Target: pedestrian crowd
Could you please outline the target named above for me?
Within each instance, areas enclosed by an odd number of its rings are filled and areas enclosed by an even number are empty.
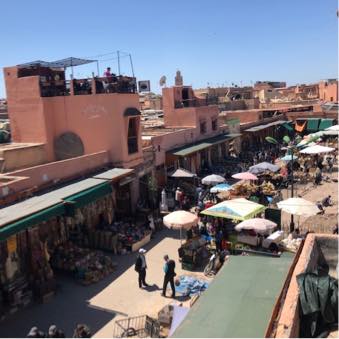
[[[46,333],[38,328],[37,326],[32,327],[26,337],[29,338],[64,338],[68,337],[63,330],[59,328],[55,325],[51,325]],[[91,332],[88,326],[84,324],[78,324],[75,329],[72,338],[91,338]]]

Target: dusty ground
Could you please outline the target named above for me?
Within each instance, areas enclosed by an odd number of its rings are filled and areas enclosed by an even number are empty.
[[[325,208],[325,214],[312,217],[295,217],[295,223],[299,228],[301,232],[312,231],[319,233],[332,233],[332,230],[338,221],[338,182],[324,182],[323,180],[322,184],[317,186],[312,183],[309,183],[305,185],[296,184],[294,196],[300,196],[305,199],[314,202],[320,201],[327,196],[331,194],[334,205]],[[282,212],[282,229],[288,231],[291,217],[288,213]],[[284,199],[285,199],[291,196],[291,191],[290,188],[282,191]],[[338,178],[337,173],[333,173],[330,177],[333,179]],[[329,175],[326,172],[325,175]]]
[[[96,284],[84,287],[76,283],[71,277],[57,277],[59,286],[55,297],[49,302],[45,304],[34,304],[8,317],[0,323],[0,337],[25,337],[31,327],[37,326],[46,332],[50,324],[55,324],[64,330],[70,338],[77,323],[87,323],[96,337],[112,337],[114,323],[116,319],[128,316],[147,314],[156,316],[158,312],[164,305],[173,302],[173,299],[160,296],[163,279],[163,256],[167,254],[176,261],[176,274],[188,274],[203,277],[201,272],[194,273],[182,270],[180,265],[177,251],[180,244],[179,233],[165,229],[157,233],[154,239],[144,248],[149,250],[146,257],[148,267],[146,281],[153,286],[146,289],[138,289],[137,274],[134,269],[136,254],[134,253],[121,256],[112,256],[118,264],[117,271]],[[189,303],[189,300],[185,301],[179,298],[177,302]]]

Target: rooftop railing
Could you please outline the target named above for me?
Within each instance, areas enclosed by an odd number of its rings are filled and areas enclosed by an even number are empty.
[[[218,103],[218,98],[216,97],[209,97],[209,98],[202,99],[204,98],[199,98],[187,99],[179,101],[175,101],[175,108],[197,107],[201,107],[211,105],[217,105]]]
[[[104,94],[113,93],[136,93],[136,80],[134,77],[118,76],[116,77],[100,77],[82,79],[62,80],[47,80],[43,78],[40,78],[40,91],[42,97],[52,97],[59,96],[80,95]]]

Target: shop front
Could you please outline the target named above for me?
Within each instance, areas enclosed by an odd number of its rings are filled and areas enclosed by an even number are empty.
[[[56,287],[56,280],[59,274],[66,274],[71,276],[83,285],[93,284],[114,271],[115,265],[110,257],[104,254],[101,250],[108,250],[116,254],[125,253],[129,251],[135,251],[150,240],[151,231],[147,223],[131,219],[131,212],[121,216],[118,215],[116,193],[120,186],[115,175],[115,179],[109,178],[90,178],[30,199],[4,209],[0,211],[1,222],[0,229],[0,318],[7,313],[12,313],[36,300],[42,303],[54,294]],[[120,176],[120,183],[124,179]]]

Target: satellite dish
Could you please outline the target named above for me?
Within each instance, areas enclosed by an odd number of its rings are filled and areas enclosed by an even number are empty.
[[[159,81],[159,84],[161,87],[166,85],[166,76],[162,76]]]

